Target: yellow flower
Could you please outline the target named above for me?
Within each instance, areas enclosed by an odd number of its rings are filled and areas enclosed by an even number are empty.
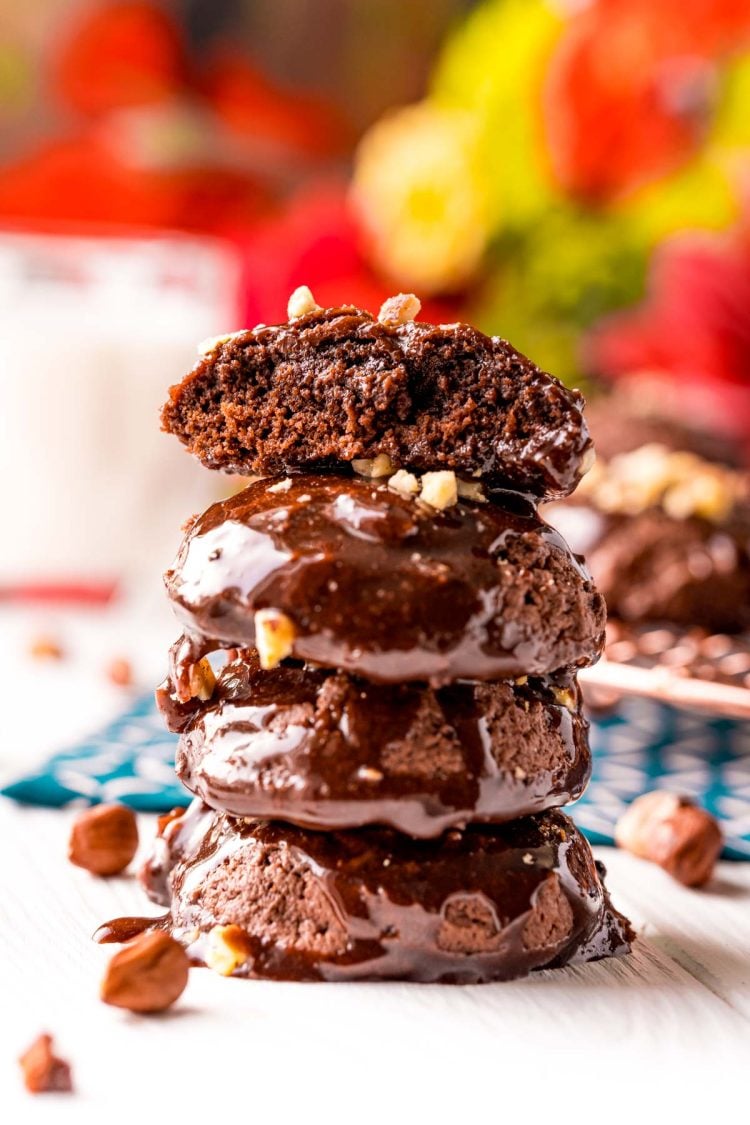
[[[352,190],[354,203],[364,227],[374,264],[396,283],[427,294],[453,290],[470,280],[475,274],[483,256],[490,230],[489,204],[473,117],[463,110],[445,109],[426,101],[390,113],[373,126],[364,137],[357,152]]]

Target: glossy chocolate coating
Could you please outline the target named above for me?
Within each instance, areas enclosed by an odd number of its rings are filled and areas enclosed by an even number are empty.
[[[362,829],[356,832],[315,833],[277,823],[234,820],[195,802],[183,819],[167,827],[154,879],[147,866],[145,882],[152,896],[171,907],[173,932],[198,962],[206,956],[207,933],[216,925],[239,925],[247,935],[248,958],[235,975],[297,980],[395,979],[465,983],[512,979],[534,970],[626,952],[632,935],[628,923],[611,908],[588,845],[569,819],[557,810],[500,826],[453,830],[438,841],[417,841],[386,830]]]
[[[459,682],[434,690],[422,684],[380,685],[319,669],[281,666],[269,672],[260,670],[253,652],[223,668],[210,702],[180,705],[167,683],[156,695],[172,729],[181,731],[176,772],[187,788],[215,808],[237,816],[276,818],[311,829],[353,828],[367,824],[383,824],[415,837],[434,837],[449,828],[473,822],[504,821],[562,804],[581,796],[590,775],[587,724],[581,713],[579,693],[572,674],[563,672],[553,680],[505,681],[489,684]]]
[[[257,481],[235,497],[210,507],[188,531],[175,564],[164,578],[175,609],[190,634],[228,646],[253,646],[255,610],[275,607],[292,619],[296,632],[293,656],[384,683],[421,679],[443,684],[460,678],[486,680],[549,672],[565,666],[589,664],[597,657],[603,638],[605,604],[563,540],[539,518],[533,506],[515,493],[494,493],[491,503],[461,502],[441,512],[389,490],[387,486],[355,477],[304,475],[285,482]],[[201,644],[188,644],[177,656],[175,671],[178,687]]]

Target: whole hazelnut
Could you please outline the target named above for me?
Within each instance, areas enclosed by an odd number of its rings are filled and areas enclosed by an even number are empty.
[[[101,876],[111,876],[121,873],[133,859],[138,846],[138,830],[135,816],[131,808],[118,804],[95,806],[82,812],[74,822],[69,840],[68,858],[75,865]]]
[[[619,820],[615,829],[615,840],[619,846],[637,856],[658,864],[680,883],[690,887],[701,887],[710,879],[723,845],[722,832],[715,818],[688,798],[664,791],[653,791],[636,799]]]
[[[103,1002],[132,1011],[147,1013],[163,1011],[174,1003],[184,990],[188,980],[190,962],[182,946],[169,935],[159,929],[144,934],[124,946],[110,961],[101,984],[100,995]]]

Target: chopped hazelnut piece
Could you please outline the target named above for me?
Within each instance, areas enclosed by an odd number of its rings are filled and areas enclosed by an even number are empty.
[[[373,459],[356,459],[352,461],[352,466],[355,472],[359,475],[375,479],[389,476],[394,473],[395,467],[387,454],[379,454]]]
[[[32,1094],[51,1092],[72,1092],[71,1068],[68,1063],[54,1054],[52,1036],[43,1032],[19,1058],[26,1088]]]
[[[637,856],[655,863],[662,867],[679,882],[690,887],[703,886],[710,878],[723,844],[722,832],[715,818],[688,798],[670,792],[657,790],[643,795],[632,802],[615,826],[615,840],[619,846]]]
[[[419,491],[419,481],[415,475],[405,470],[401,469],[392,475],[388,481],[388,488],[405,496],[409,496],[416,495]]]
[[[291,478],[287,477],[268,487],[267,491],[274,494],[281,493],[288,491],[292,484]]]
[[[238,332],[228,333],[206,338],[198,344],[197,349],[199,355],[208,355],[215,351],[224,343],[241,334],[242,329]]]
[[[453,471],[437,471],[425,473],[421,479],[421,488],[420,499],[431,506],[439,510],[443,510],[457,503],[458,495],[456,475]]]
[[[216,678],[210,663],[205,657],[191,666],[188,677],[188,682],[190,697],[199,699],[206,702],[212,697],[216,684]]]
[[[377,319],[382,323],[393,325],[401,325],[415,320],[421,309],[421,301],[413,294],[401,293],[387,299],[381,306]]]
[[[594,447],[590,446],[586,451],[581,461],[581,466],[580,468],[581,476],[584,476],[590,472],[596,461],[596,452]]]
[[[315,311],[319,308],[311,291],[308,286],[299,286],[291,295],[288,302],[287,313],[289,320],[296,319]]]
[[[468,481],[457,478],[457,488],[458,496],[462,499],[469,499],[478,502],[486,502],[486,497],[481,484],[477,481]]]
[[[106,671],[107,677],[112,684],[121,687],[130,687],[133,683],[133,674],[131,662],[124,658],[115,658],[109,664]]]
[[[575,695],[572,691],[567,689],[553,688],[553,694],[558,705],[565,707],[569,711],[574,712],[577,707],[577,703]]]
[[[216,925],[209,931],[206,941],[205,960],[208,967],[221,975],[230,976],[247,961],[251,953],[251,947],[249,937],[243,929],[236,925]]]
[[[366,766],[360,766],[357,770],[357,776],[359,780],[372,782],[375,783],[382,781],[384,776],[383,772],[377,768]]]
[[[256,611],[254,619],[256,646],[261,667],[266,670],[274,669],[282,660],[291,655],[296,634],[294,623],[287,615],[277,609],[269,608]]]
[[[29,653],[32,658],[38,660],[61,660],[64,655],[64,651],[61,645],[54,637],[41,635],[35,638],[29,646]]]

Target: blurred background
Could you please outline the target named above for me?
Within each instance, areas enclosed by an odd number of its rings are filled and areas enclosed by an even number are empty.
[[[506,337],[554,374],[592,394],[609,383],[644,379],[673,410],[722,430],[750,448],[750,0],[273,0],[131,0],[0,0],[3,34],[0,43],[0,466],[6,485],[0,569],[0,598],[103,600],[129,584],[157,584],[177,544],[180,523],[225,487],[159,431],[157,411],[168,387],[192,365],[198,339],[285,316],[287,296],[298,284],[308,284],[321,304],[357,303],[374,310],[395,290],[413,290],[422,298],[424,319],[467,319]]]

